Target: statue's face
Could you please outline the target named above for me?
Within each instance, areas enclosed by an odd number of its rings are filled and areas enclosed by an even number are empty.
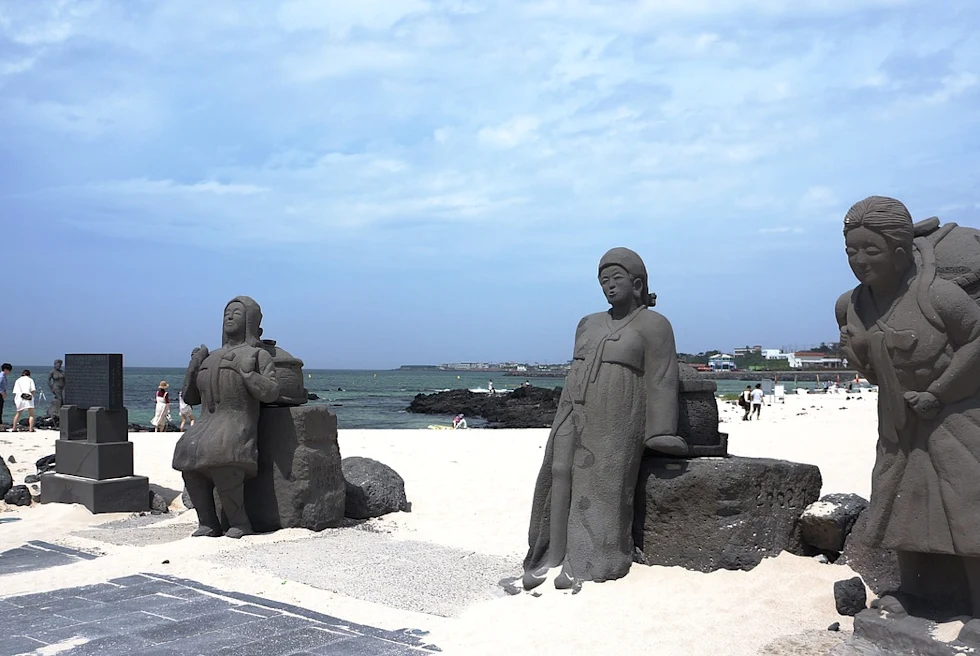
[[[904,249],[891,249],[885,238],[879,234],[862,226],[847,232],[845,239],[846,249],[849,264],[855,276],[861,283],[873,286],[891,281],[901,274],[901,269],[899,265],[904,259]]]
[[[611,265],[602,269],[599,275],[599,281],[607,301],[613,306],[629,304],[634,297],[636,285],[643,285],[639,280],[633,281],[627,271],[619,265]]]
[[[246,312],[243,304],[237,301],[228,305],[225,310],[224,317],[224,331],[226,335],[238,337],[244,336],[246,324]]]

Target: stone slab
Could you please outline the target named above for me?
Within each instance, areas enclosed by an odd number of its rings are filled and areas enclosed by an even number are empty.
[[[141,512],[149,510],[149,479],[142,476],[132,476],[103,480],[97,480],[57,473],[41,475],[41,503],[78,503],[84,505],[93,514],[112,512]]]
[[[857,614],[854,619],[854,633],[852,638],[834,652],[835,656],[869,656],[881,654],[900,654],[910,656],[960,656],[980,652],[980,644],[965,644],[957,639],[950,642],[945,642],[936,638],[938,625],[931,620],[910,616],[899,619],[889,617],[877,609],[867,609]]]
[[[64,565],[72,564],[81,560],[88,560],[96,558],[91,554],[41,541],[31,541],[21,546],[0,552],[0,575],[30,571],[36,571]]]
[[[130,442],[93,443],[88,441],[66,440],[56,440],[56,473],[98,480],[105,480],[132,476],[134,472],[134,445]]]
[[[805,508],[819,497],[822,480],[817,466],[779,460],[735,457],[682,459],[646,456],[642,461],[635,500],[634,543],[643,552],[647,565],[679,566],[704,572],[726,569],[752,570],[765,557],[774,557],[784,550],[799,554],[804,553],[799,518]]]
[[[121,410],[123,406],[123,354],[66,354],[64,366],[66,374],[65,405],[74,405],[81,409],[86,410],[92,407],[103,407],[110,410]]]
[[[245,483],[245,502],[249,518],[255,530],[268,531],[284,528],[306,528],[317,531],[343,523],[346,492],[337,437],[336,417],[324,406],[263,407],[260,413],[258,432],[259,467],[257,476]]]
[[[87,431],[87,411],[74,405],[64,405],[60,408],[59,415],[59,424],[60,438],[63,440],[82,440],[86,439]]]
[[[5,598],[0,619],[0,653],[58,653],[108,656],[138,654],[256,654],[262,656],[282,654],[337,653],[368,656],[418,655],[436,652],[439,648],[422,642],[424,632],[409,630],[391,631],[350,622],[297,607],[244,594],[220,590],[192,581],[159,575],[137,575],[112,580],[108,583]],[[61,645],[75,636],[88,641],[66,650]],[[328,651],[330,645],[343,645],[343,651]],[[79,607],[91,612],[85,616],[79,615]]]
[[[95,443],[103,443],[124,442],[128,441],[128,410],[124,408],[117,410],[110,410],[100,407],[88,408],[86,415],[87,441]]]

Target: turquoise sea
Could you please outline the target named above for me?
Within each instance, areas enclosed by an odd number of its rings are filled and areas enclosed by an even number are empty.
[[[310,404],[326,404],[337,417],[340,429],[361,429],[424,428],[430,424],[450,424],[453,416],[423,415],[409,413],[405,410],[416,394],[452,389],[466,389],[485,391],[491,376],[498,393],[512,389],[523,382],[524,378],[480,373],[415,370],[326,370],[304,369],[307,390],[321,397]],[[127,367],[124,371],[124,398],[131,422],[148,425],[154,410],[154,396],[160,380],[166,380],[170,384],[172,420],[179,425],[177,392],[183,384],[184,372],[183,368],[141,368]],[[50,400],[51,395],[47,387],[48,366],[28,366],[37,385]],[[718,381],[718,393],[736,393],[745,388],[746,381]],[[564,384],[561,378],[530,378],[532,385],[543,387],[556,387]],[[467,417],[470,427],[479,427],[482,422],[477,417]],[[3,416],[9,420],[13,413],[12,403],[7,403]],[[38,403],[39,413],[43,413],[49,400],[41,399]],[[15,364],[13,378],[17,377],[24,366]],[[787,391],[793,387],[792,380],[786,380]],[[801,382],[800,387],[814,385]]]

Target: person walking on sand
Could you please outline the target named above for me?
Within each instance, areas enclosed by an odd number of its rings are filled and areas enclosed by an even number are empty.
[[[179,430],[183,432],[185,428],[185,424],[189,421],[190,426],[194,426],[194,416],[192,407],[184,401],[182,391],[180,391],[178,395],[179,410],[179,414],[181,421]]]
[[[35,398],[37,394],[37,389],[29,370],[25,369],[20,377],[13,386],[13,392],[15,403],[15,412],[12,424],[16,432],[21,413],[26,410],[28,414],[28,428],[29,432],[35,432],[34,424],[35,420]]]
[[[0,367],[0,430],[3,430],[3,418],[4,402],[7,397],[8,391],[8,376],[12,370],[12,365],[9,363],[3,363]]]
[[[155,413],[151,423],[155,428],[155,432],[164,432],[171,419],[170,410],[170,400],[168,390],[169,384],[165,381],[161,381],[155,396]]]
[[[739,405],[743,407],[744,413],[742,419],[744,421],[750,420],[750,416],[752,395],[752,390],[751,385],[747,385],[745,390],[740,394]]]
[[[765,403],[765,396],[761,388],[761,384],[757,384],[754,390],[751,391],[751,405],[750,420],[752,415],[761,420],[761,408]]]

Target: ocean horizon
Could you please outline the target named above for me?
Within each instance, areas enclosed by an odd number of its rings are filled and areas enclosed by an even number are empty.
[[[305,385],[308,392],[318,396],[318,400],[308,401],[312,405],[327,405],[337,417],[339,429],[412,429],[425,428],[431,424],[451,424],[452,415],[425,415],[406,412],[408,405],[418,393],[429,394],[445,390],[462,389],[485,392],[491,379],[497,392],[511,391],[526,379],[519,376],[506,376],[497,372],[480,372],[398,369],[304,369]],[[124,368],[124,405],[129,410],[129,422],[148,426],[154,412],[155,393],[161,381],[166,380],[171,390],[171,417],[174,424],[179,425],[177,394],[183,384],[185,367],[128,367]],[[27,368],[43,396],[36,403],[38,415],[43,417],[52,397],[47,385],[47,376],[52,366],[14,365],[10,384]],[[748,380],[717,380],[718,394],[736,393],[744,388]],[[565,379],[527,376],[533,386],[551,388],[563,386]],[[468,426],[476,428],[486,424],[478,417],[467,417]],[[13,402],[5,404],[4,419],[13,419]],[[813,387],[815,383],[799,382],[798,387]]]

